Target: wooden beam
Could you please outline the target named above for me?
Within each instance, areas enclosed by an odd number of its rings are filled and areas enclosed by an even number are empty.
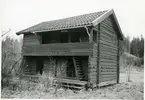
[[[89,38],[89,42],[91,43],[91,35],[89,31],[89,28],[86,26],[84,26],[86,30],[87,34]]]
[[[108,11],[103,14],[98,18],[92,22],[93,24],[93,26],[95,26],[99,24],[100,23],[109,16],[113,13],[113,10],[110,10]]]
[[[119,74],[120,76],[120,72],[119,59],[119,47],[120,43],[118,38],[118,46],[117,59],[117,83],[119,83],[119,79],[120,77]]]
[[[98,47],[97,50],[98,48],[97,52],[98,50],[97,55],[97,84],[101,83],[100,82],[100,24],[98,24],[98,31],[97,38]]]
[[[32,56],[70,56],[77,55],[75,56],[84,55],[92,55],[92,51],[93,45],[90,43],[64,43],[63,45],[60,43],[56,44],[58,43],[54,44],[48,44],[32,45],[24,45],[23,48],[22,53],[23,55]]]
[[[72,57],[73,63],[75,70],[75,74],[77,78],[78,79],[79,79],[78,76],[77,69],[76,62],[74,58],[75,57]]]
[[[68,33],[68,43],[71,43],[71,35],[72,34]]]

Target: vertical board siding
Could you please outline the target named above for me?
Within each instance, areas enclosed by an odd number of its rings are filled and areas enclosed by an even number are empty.
[[[117,66],[118,58],[117,60],[118,50],[118,43],[117,34],[115,30],[114,25],[112,22],[111,18],[109,17],[107,18],[103,21],[101,22],[100,27],[100,54],[99,62],[100,70],[100,83],[103,82],[115,80],[117,80]]]

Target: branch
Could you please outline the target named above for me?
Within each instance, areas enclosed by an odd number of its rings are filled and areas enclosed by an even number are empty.
[[[12,73],[10,72],[14,69],[15,65],[23,58],[21,58],[18,60],[13,64],[11,69],[9,73]]]
[[[1,37],[2,37],[11,31],[11,29],[8,30],[8,31],[1,35]]]

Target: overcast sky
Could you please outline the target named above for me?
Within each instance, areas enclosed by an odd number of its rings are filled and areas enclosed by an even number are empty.
[[[63,18],[71,16],[81,15],[82,14],[100,11],[105,10],[114,9],[116,15],[119,22],[121,28],[125,36],[129,35],[132,39],[133,36],[136,37],[141,35],[142,33],[145,37],[145,11],[145,1],[143,0],[0,0],[1,14],[2,12],[0,19],[2,23],[1,30],[1,32],[8,30],[10,27],[11,31],[8,35],[10,35],[16,37],[15,33],[21,30],[44,21],[46,21]]]

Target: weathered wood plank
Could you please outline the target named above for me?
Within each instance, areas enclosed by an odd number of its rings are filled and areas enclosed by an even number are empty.
[[[102,75],[99,77],[104,78],[108,78],[113,77],[117,77],[117,74],[112,74],[114,75]]]
[[[113,74],[113,75],[118,73],[116,72],[101,72],[100,75],[109,75]]]
[[[93,53],[92,49],[92,47],[93,49],[92,44],[88,43],[64,43],[63,45],[58,43],[59,44],[49,44],[33,45],[25,45],[23,48],[23,55],[32,56],[30,55],[35,56],[66,56],[81,55],[91,55],[93,54],[92,51]]]
[[[116,80],[118,79],[116,77],[112,77],[108,78],[109,77],[105,78],[101,78],[100,81],[101,82],[109,81]]]
[[[101,47],[99,48],[110,49],[115,50],[116,52],[117,48],[114,48],[110,46],[101,44]]]
[[[101,72],[116,72],[117,70],[118,69],[113,69],[107,68],[109,69],[103,68],[105,69],[101,68]]]
[[[107,25],[105,24],[104,23],[101,27],[102,30],[100,31],[104,30],[108,30],[107,31],[111,33],[109,34],[108,35],[115,37],[115,33],[116,34],[114,30]]]
[[[105,52],[113,54],[117,54],[117,51],[109,49],[110,50],[103,49],[105,48],[101,49],[101,48],[99,49],[103,52]]]
[[[102,38],[101,36],[101,40],[106,42],[117,46],[117,40],[114,40],[114,41],[111,39],[109,39],[103,36]]]
[[[117,48],[117,46],[113,44],[111,44],[105,41],[100,40],[101,44],[103,45],[107,45],[112,47],[113,48]]]
[[[118,39],[118,51],[117,56],[118,54],[117,59],[117,83],[119,83],[120,74],[118,73],[120,73],[119,60],[119,51],[120,53],[119,49],[120,50],[119,48],[120,44]]]
[[[104,62],[100,62],[100,65],[103,66],[117,66],[117,64],[115,63]]]
[[[23,42],[23,46],[27,45],[31,45],[40,44],[40,42],[38,38],[38,37],[33,34],[29,35],[24,35]]]
[[[103,56],[99,57],[103,59],[116,60],[116,59],[115,55],[113,58],[113,56],[111,57],[104,55],[106,56]],[[111,53],[111,52],[110,51],[110,53]]]
[[[117,65],[115,66],[101,66],[101,69],[113,69],[117,70]]]
[[[59,82],[64,83],[73,84],[84,85],[88,83],[86,81],[82,81],[69,79],[62,79],[54,78]]]
[[[117,58],[116,60],[108,59],[100,59],[100,62],[106,62],[110,63],[108,62],[117,63]]]

